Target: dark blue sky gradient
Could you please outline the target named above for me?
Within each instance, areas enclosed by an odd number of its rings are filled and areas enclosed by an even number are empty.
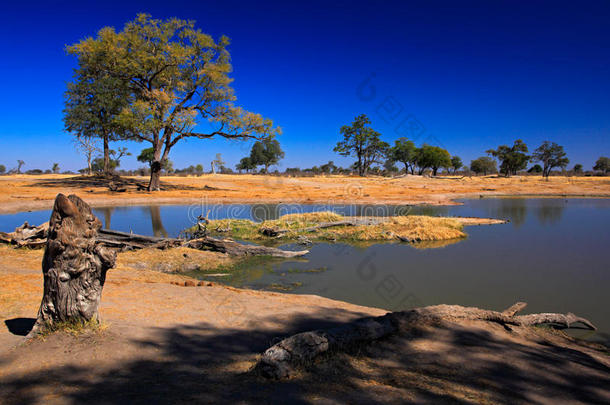
[[[240,105],[271,118],[284,129],[280,141],[287,155],[279,167],[308,167],[332,160],[346,167],[351,161],[331,152],[339,137],[339,126],[350,122],[359,113],[367,113],[385,141],[391,142],[405,132],[399,124],[408,117],[423,126],[425,132],[411,132],[417,143],[437,143],[469,162],[489,148],[521,138],[533,149],[547,138],[564,145],[571,161],[589,168],[600,155],[610,155],[610,2],[509,1],[445,2],[334,1],[280,2],[196,1],[131,2],[126,1],[80,2],[45,1],[4,3],[0,15],[2,97],[0,101],[0,163],[12,168],[18,158],[27,161],[24,169],[47,168],[57,161],[63,169],[77,170],[85,165],[84,159],[75,152],[70,136],[62,131],[63,92],[76,61],[63,52],[66,45],[95,34],[101,27],[110,25],[119,29],[139,12],[148,12],[155,18],[177,17],[196,20],[199,28],[216,37],[224,33],[230,37],[236,92]],[[219,151],[231,167],[249,151],[249,145],[221,140],[190,140],[175,147],[170,156],[178,168],[203,162],[205,168]],[[134,156],[148,144],[127,143]],[[123,168],[140,167],[133,156],[123,161]]]

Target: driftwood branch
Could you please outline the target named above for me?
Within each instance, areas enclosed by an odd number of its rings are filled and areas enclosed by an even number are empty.
[[[184,246],[197,249],[203,249],[207,248],[234,256],[268,255],[268,256],[288,258],[302,256],[308,253],[308,250],[296,251],[288,251],[276,248],[257,245],[248,245],[239,243],[229,239],[220,239],[209,237],[203,237],[205,238],[194,239],[185,243]]]
[[[207,249],[224,253],[235,256],[243,256],[264,255],[287,258],[302,256],[308,253],[308,250],[294,251],[288,251],[276,248],[257,245],[244,244],[228,239],[220,239],[207,236],[186,241],[182,239],[154,237],[104,229],[97,231],[96,242],[106,247],[124,251],[129,250],[148,248],[164,249],[183,246],[198,249]],[[0,243],[4,242],[22,247],[36,248],[45,246],[48,233],[48,222],[37,227],[31,226],[26,222],[12,233],[0,233]]]
[[[595,326],[588,320],[569,313],[565,315],[549,313],[513,316],[518,312],[525,308],[527,303],[519,302],[502,312],[452,305],[442,305],[419,308],[408,311],[392,312],[379,317],[363,318],[351,323],[324,331],[310,331],[297,334],[287,338],[272,346],[264,352],[255,369],[265,377],[278,379],[290,377],[297,371],[299,367],[312,361],[324,352],[345,350],[355,344],[370,342],[408,329],[418,323],[425,321],[434,321],[463,319],[488,321],[519,326],[528,326],[544,324],[557,324],[567,327],[578,322],[595,331]]]

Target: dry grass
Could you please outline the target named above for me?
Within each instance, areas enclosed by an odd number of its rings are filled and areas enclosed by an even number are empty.
[[[238,220],[228,219],[211,221],[207,228],[214,234],[227,235],[235,238],[254,241],[271,239],[263,234],[261,229],[268,228],[288,231],[273,239],[288,240],[295,240],[301,236],[306,237],[311,240],[328,241],[373,241],[396,240],[398,235],[412,240],[423,241],[434,241],[458,239],[467,236],[462,230],[464,225],[457,219],[425,216],[403,216],[384,218],[371,218],[380,222],[370,225],[342,226],[306,231],[306,228],[311,227],[327,222],[338,222],[352,219],[330,212],[318,212],[320,213],[292,214],[283,216],[276,220],[270,220],[260,223],[256,223],[249,220]],[[230,229],[228,232],[216,232],[217,229],[222,230]]]
[[[187,248],[179,248],[161,250],[152,248],[126,252],[119,254],[117,262],[117,268],[146,269],[160,271],[166,273],[181,273],[195,271],[209,271],[227,267],[235,263],[236,259],[220,252],[203,251]]]
[[[57,193],[77,193],[93,206],[162,203],[185,204],[203,201],[222,203],[262,203],[383,204],[451,204],[454,198],[502,195],[584,196],[601,196],[610,197],[610,177],[552,177],[547,181],[538,176],[504,178],[492,176],[478,177],[429,178],[418,176],[409,176],[398,178],[333,176],[325,176],[298,178],[255,175],[222,175],[218,174],[195,177],[163,177],[163,181],[173,187],[167,190],[158,192],[142,192],[131,188],[124,193],[111,193],[106,186],[97,184],[87,185],[86,177],[65,175],[42,175],[38,176],[22,175],[0,176],[0,212],[16,212],[28,209],[50,209]],[[132,182],[146,183],[147,177],[129,177]]]
[[[66,333],[75,337],[87,334],[97,333],[101,333],[109,327],[109,324],[93,319],[88,321],[82,320],[77,320],[58,322],[45,326],[36,337],[44,340],[50,335],[54,333]]]

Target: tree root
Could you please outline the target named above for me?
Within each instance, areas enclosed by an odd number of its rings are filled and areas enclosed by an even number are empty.
[[[558,324],[569,328],[573,323],[581,323],[590,329],[595,330],[595,326],[588,320],[569,313],[565,315],[552,313],[535,314],[514,316],[528,305],[523,302],[519,302],[502,312],[452,305],[443,305],[424,307],[402,312],[391,312],[379,317],[364,318],[351,323],[324,331],[310,331],[297,334],[287,338],[272,346],[264,352],[256,366],[255,370],[265,377],[277,379],[287,378],[295,374],[300,366],[310,363],[321,354],[330,351],[342,351],[355,344],[376,340],[406,330],[410,327],[425,321],[453,320],[457,319],[478,320],[500,323],[504,325],[531,326],[543,324]]]

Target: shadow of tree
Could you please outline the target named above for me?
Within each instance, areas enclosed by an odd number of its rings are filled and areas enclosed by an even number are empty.
[[[44,395],[51,394],[65,398],[66,402],[87,403],[179,403],[192,401],[210,403],[269,403],[300,404],[316,402],[329,403],[446,403],[469,404],[484,402],[497,403],[567,402],[600,403],[610,400],[610,368],[588,354],[544,341],[525,345],[482,329],[454,325],[415,327],[407,332],[352,349],[347,353],[335,353],[307,367],[306,371],[287,381],[269,381],[249,371],[261,352],[284,337],[306,330],[332,328],[346,323],[332,320],[347,315],[347,310],[322,310],[315,313],[298,315],[288,325],[273,317],[258,320],[245,329],[218,329],[204,322],[195,324],[153,329],[145,339],[132,340],[127,343],[141,349],[151,349],[159,355],[145,357],[135,356],[129,361],[103,368],[72,365],[53,367],[15,377],[3,377],[0,382],[6,402],[24,404],[40,402]],[[100,343],[104,350],[112,350],[112,339],[105,339]],[[430,347],[421,346],[425,341]]]
[[[32,187],[63,187],[78,188],[101,187],[108,187],[112,181],[118,187],[136,190],[143,187],[147,186],[149,181],[132,178],[127,178],[116,175],[109,176],[99,175],[91,176],[78,176],[56,179],[43,179],[27,186]],[[172,184],[161,181],[161,190],[208,190],[209,188],[196,187],[179,184]]]
[[[30,332],[33,327],[35,323],[36,319],[32,318],[15,318],[13,319],[5,320],[5,324],[7,327],[10,333],[21,336],[26,336]]]

